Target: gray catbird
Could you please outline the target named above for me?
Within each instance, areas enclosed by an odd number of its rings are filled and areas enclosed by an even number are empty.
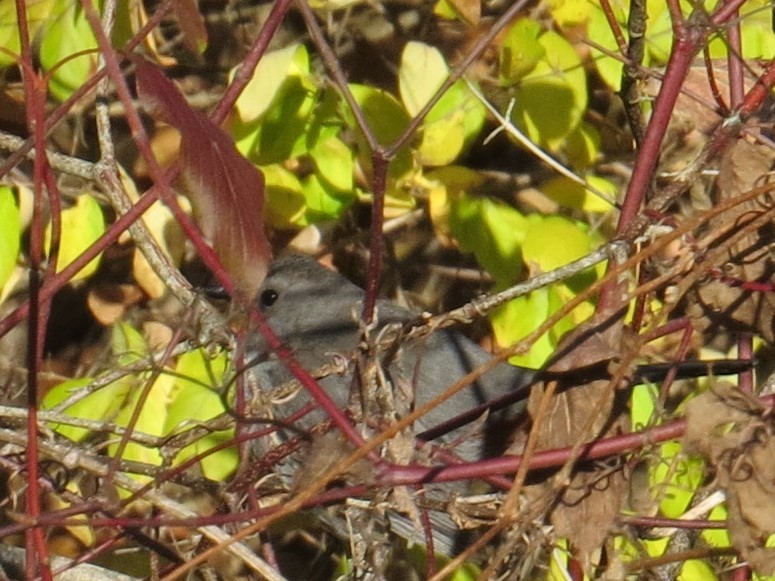
[[[319,382],[342,410],[351,402],[351,387],[360,388],[352,363],[363,331],[357,321],[363,305],[364,292],[341,275],[324,268],[309,257],[289,256],[274,260],[258,297],[259,306],[274,331],[307,370],[312,371],[333,360],[349,362],[348,373],[326,377]],[[514,404],[475,414],[480,420],[445,433],[435,428],[468,411],[480,409],[484,403],[527,393],[538,372],[503,363],[496,366],[477,381],[451,397],[415,423],[414,433],[445,447],[463,460],[474,461],[498,455],[508,446],[525,406],[522,400]],[[490,360],[491,356],[458,331],[441,329],[418,341],[399,340],[378,353],[381,370],[394,391],[408,396],[416,407],[426,403],[470,372]],[[287,424],[281,422],[312,401],[303,388],[290,395],[278,387],[288,384],[294,378],[259,333],[254,333],[248,343],[246,352],[251,361],[249,376],[265,406],[264,413],[279,421],[280,428],[274,438],[262,438],[255,447],[258,457],[264,455],[285,438],[301,434],[326,417],[320,410]],[[751,361],[723,361],[713,362],[682,362],[679,375],[687,377],[738,372],[751,366]],[[377,303],[378,324],[369,332],[372,337],[391,324],[404,325],[418,317],[410,311],[384,300]],[[455,552],[456,528],[444,513],[431,514],[436,549],[446,553]],[[633,380],[659,381],[677,369],[675,364],[638,366]],[[390,521],[400,535],[422,542],[422,532],[405,519],[391,517]],[[607,376],[604,364],[601,369],[579,370],[570,374],[573,385],[591,372],[590,379]],[[432,492],[461,492],[461,487],[453,488],[434,485]]]
[[[362,336],[362,327],[357,320],[363,305],[364,291],[342,276],[321,266],[310,257],[288,256],[274,260],[258,297],[259,305],[267,321],[286,347],[291,349],[297,361],[311,372],[334,360],[351,362],[348,372],[323,378],[319,383],[343,410],[351,400],[351,386],[364,387],[353,380],[352,357]],[[426,403],[464,376],[489,360],[491,356],[457,330],[437,330],[423,339],[410,342],[398,340],[378,354],[379,368],[393,390],[397,392],[396,400],[407,400],[416,407]],[[433,410],[415,424],[413,433],[421,434],[457,416],[517,390],[524,390],[534,375],[534,371],[505,364],[499,365]],[[312,400],[301,388],[292,396],[279,388],[288,384],[294,378],[260,334],[256,332],[248,342],[246,352],[251,362],[250,381],[264,401],[265,412],[280,423]],[[481,411],[479,420],[440,436],[434,441],[464,460],[473,461],[503,452],[515,427],[515,421],[525,404],[518,404],[491,412]],[[377,325],[370,332],[371,337],[377,337],[380,330],[391,324],[405,324],[418,318],[416,314],[389,301],[382,300],[377,303]],[[281,438],[296,435],[326,417],[318,410],[285,428],[279,428]],[[453,540],[446,535],[436,539],[437,550],[450,552]],[[259,441],[255,449],[264,456],[278,439]]]

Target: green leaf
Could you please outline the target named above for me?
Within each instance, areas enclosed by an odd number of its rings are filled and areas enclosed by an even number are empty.
[[[732,546],[731,540],[728,529],[713,529],[709,528],[703,530],[700,535],[703,541],[712,547],[719,547],[724,548]],[[724,503],[713,508],[708,516],[708,520],[715,521],[726,521],[728,518],[728,512]]]
[[[592,248],[592,241],[583,224],[579,222],[574,222],[560,216],[549,216],[545,217],[534,214],[528,217],[531,226],[525,236],[522,248],[523,260],[535,274],[551,271],[580,258],[588,253]]]
[[[82,86],[96,72],[98,63],[97,42],[79,2],[68,0],[56,0],[52,9],[52,16],[41,31],[40,59],[44,69],[51,73],[49,90],[58,100],[63,101],[70,97],[74,91]]]
[[[325,181],[320,179],[319,174],[313,173],[305,178],[302,183],[303,192],[307,206],[304,218],[299,224],[305,225],[336,218],[355,200],[355,192],[343,192],[330,187]]]
[[[17,263],[20,245],[21,224],[19,211],[13,191],[9,186],[0,186],[0,290],[3,289]]]
[[[176,375],[170,395],[170,403],[168,408],[163,431],[165,435],[175,433],[178,428],[192,427],[192,422],[207,421],[226,411],[222,400],[216,388],[221,385],[228,362],[228,355],[222,353],[211,359],[207,357],[204,350],[200,349],[182,355],[178,360],[175,371]],[[227,448],[206,456],[200,462],[204,475],[211,480],[222,481],[236,469],[239,460],[236,448]],[[192,457],[203,453],[234,437],[234,429],[210,433],[182,450],[175,460],[176,465]]]
[[[494,336],[498,345],[505,347],[512,345],[533,331],[550,316],[550,289],[543,288],[535,291],[525,296],[519,297],[494,310],[490,316]],[[513,357],[508,360],[513,364],[539,368],[554,351],[554,346],[549,334],[543,334],[526,354]]]
[[[313,160],[320,178],[326,181],[334,190],[352,193],[353,189],[354,155],[352,151],[344,142],[337,138],[331,138],[324,141],[319,141],[310,152],[310,156]]]
[[[418,149],[420,161],[423,165],[438,166],[447,165],[454,161],[479,132],[484,122],[486,111],[484,105],[480,102],[463,81],[459,80],[449,88],[427,115],[422,126],[422,141]],[[406,109],[410,115],[416,115],[430,100],[449,75],[449,69],[442,54],[434,47],[418,42],[411,41],[407,44],[402,55],[399,71],[399,90]]]
[[[61,212],[61,237],[58,255],[57,272],[59,272],[77,258],[105,232],[105,221],[101,208],[94,198],[88,194],[83,194],[77,197],[76,205]],[[91,276],[97,269],[100,259],[98,255],[72,277],[71,282],[85,279]],[[45,242],[46,254],[50,256],[51,248],[51,225],[49,224],[45,233]]]
[[[661,513],[669,518],[676,518],[682,515],[690,505],[704,477],[704,462],[697,458],[687,458],[682,453],[682,445],[676,441],[670,441],[659,446],[659,458],[651,471],[651,489],[659,495],[659,504]]]
[[[292,225],[297,225],[301,222],[306,205],[306,201],[301,182],[294,174],[278,164],[261,167],[265,177],[266,213],[266,220],[272,225],[279,228],[287,228]]]
[[[236,102],[235,107],[242,123],[252,123],[267,112],[269,108],[276,100],[281,98],[290,85],[291,79],[296,79],[303,82],[308,77],[310,68],[308,51],[304,45],[294,43],[282,49],[269,52],[263,56],[255,70],[252,77]],[[232,79],[237,69],[233,69],[231,75]]]
[[[402,54],[398,76],[399,91],[406,110],[410,116],[415,116],[430,100],[449,75],[449,69],[440,51],[434,47],[417,41],[410,41],[406,45]]]
[[[18,26],[16,6],[16,0],[0,0],[0,47],[4,50],[0,50],[0,69],[13,64],[20,53],[20,41],[18,33]],[[52,8],[55,0],[26,0],[28,28],[30,36],[34,37],[40,28],[52,16]]]
[[[513,115],[514,120],[520,128],[533,142],[541,144],[552,150],[556,150],[563,146],[568,135],[578,126],[587,107],[587,81],[581,60],[572,45],[559,34],[550,30],[541,35],[539,41],[545,52],[545,58],[539,61],[531,73],[525,76],[515,92],[516,105]]]
[[[124,404],[130,391],[136,386],[136,380],[131,377],[125,377],[94,391],[77,402],[67,407],[63,412],[72,417],[92,420],[102,422],[112,420]],[[51,410],[71,396],[75,392],[88,386],[93,378],[85,377],[66,381],[55,386],[47,393],[42,402],[42,408]],[[86,429],[62,424],[50,423],[51,427],[61,435],[74,441],[79,442],[86,438],[91,432]]]
[[[694,559],[689,559],[683,562],[677,581],[715,581],[719,579],[711,566],[705,561]]]
[[[549,4],[550,12],[556,23],[562,27],[574,27],[584,23],[589,17],[593,3],[588,0],[549,0]]]
[[[370,129],[379,143],[385,145],[393,143],[403,132],[408,125],[410,120],[409,116],[404,108],[392,95],[385,91],[364,85],[352,84],[347,85],[361,109]],[[357,154],[360,165],[371,174],[371,153],[361,132],[356,123],[349,109],[344,109],[343,114],[347,124],[350,128],[356,131],[357,139]],[[398,152],[388,168],[388,180],[394,180],[407,174],[413,168],[413,162],[411,152],[408,146],[404,146]]]
[[[541,25],[533,19],[527,18],[520,18],[511,25],[505,34],[499,57],[499,80],[502,85],[509,86],[515,84],[534,69],[538,63],[545,55],[545,48],[538,40],[542,30]]]
[[[612,209],[609,203],[585,188],[580,184],[565,177],[560,176],[549,180],[540,186],[540,190],[548,197],[564,208],[596,213],[607,213]],[[600,176],[588,175],[584,179],[591,186],[615,199],[618,193],[618,185]]]

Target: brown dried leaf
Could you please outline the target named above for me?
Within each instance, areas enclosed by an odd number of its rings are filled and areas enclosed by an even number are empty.
[[[87,305],[97,321],[106,326],[111,325],[122,318],[127,307],[138,302],[144,298],[142,291],[136,285],[126,284],[102,284],[90,290],[87,296]]]
[[[543,419],[535,418],[543,388],[533,387],[527,409],[536,421],[541,421],[537,451],[563,448],[624,432],[629,429],[626,413],[615,408],[615,394],[610,381],[600,380],[568,388],[553,398],[547,415]],[[598,469],[576,468],[569,483],[562,490],[559,502],[550,517],[558,536],[568,537],[583,561],[605,541],[627,491],[626,483],[620,471],[605,471]],[[591,321],[565,336],[559,345],[558,352],[564,354],[549,366],[549,371],[566,372],[611,360],[622,348],[623,329],[620,322],[603,322]],[[527,494],[552,494],[553,482],[537,485]]]
[[[718,329],[753,332],[761,336],[770,343],[775,342],[775,293],[752,291],[723,280],[711,279],[697,287],[688,297],[687,313],[697,329],[714,334]],[[754,188],[764,185],[770,181],[769,173],[775,165],[775,151],[769,147],[742,137],[726,151],[721,161],[716,187],[718,201],[725,201],[749,192]],[[746,282],[772,282],[775,270],[772,252],[775,239],[772,225],[768,225],[751,233],[734,244],[726,254],[725,264],[720,266],[722,272],[735,281]],[[707,224],[712,234],[726,230],[733,234],[767,208],[772,202],[767,194],[758,199],[745,201]]]
[[[771,461],[775,453],[775,423],[758,401],[728,384],[721,384],[690,401],[687,407],[687,428],[684,439],[687,449],[699,451],[714,467],[719,485],[725,492],[728,511],[728,526],[733,546],[759,574],[772,575],[775,571],[775,549],[765,547],[766,539],[775,532],[775,513],[771,510],[775,499],[775,464]]]

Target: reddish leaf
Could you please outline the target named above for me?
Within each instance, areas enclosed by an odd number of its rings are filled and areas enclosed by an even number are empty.
[[[178,21],[182,34],[184,45],[190,50],[195,53],[199,53],[203,52],[207,44],[207,32],[205,27],[204,20],[198,8],[196,0],[176,0],[172,5]]]
[[[191,108],[177,88],[156,66],[138,57],[135,61],[138,94],[146,108],[181,132],[180,164],[185,190],[191,200],[197,223],[231,277],[238,290],[251,297],[255,295],[266,274],[272,253],[264,230],[263,217],[264,175],[237,151],[232,139],[202,113]]]

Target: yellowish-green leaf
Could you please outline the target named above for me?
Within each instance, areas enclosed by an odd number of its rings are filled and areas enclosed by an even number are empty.
[[[677,581],[717,581],[719,578],[711,566],[705,561],[694,559],[690,559],[683,562]]]
[[[611,211],[612,207],[609,203],[576,182],[561,176],[553,178],[541,185],[541,191],[547,196],[565,208],[597,213],[605,213]],[[586,182],[591,186],[616,200],[618,186],[612,182],[599,176],[591,175],[585,177]]]
[[[709,529],[702,530],[701,535],[702,540],[710,546],[724,548],[731,547],[731,540],[728,529]],[[713,508],[708,516],[708,520],[715,521],[726,521],[728,517],[728,513],[725,505],[721,504]]]
[[[620,88],[622,71],[622,60],[609,56],[609,54],[618,55],[620,52],[611,28],[599,3],[590,3],[591,10],[586,34],[607,52],[598,51],[596,47],[590,47],[599,73],[608,85],[617,92]],[[663,0],[647,0],[647,16],[648,26],[646,36],[647,49],[644,60],[644,66],[662,65],[666,62],[671,48],[673,36],[669,13]],[[627,34],[627,20],[630,4],[629,0],[610,0],[611,8],[623,34]]]
[[[61,237],[58,255],[57,268],[58,272],[75,260],[105,232],[105,220],[100,206],[91,195],[83,194],[78,197],[75,206],[62,211],[61,216]],[[96,271],[101,256],[97,256],[82,268],[70,281],[74,281],[86,279]],[[45,232],[45,245],[47,256],[51,252],[51,227],[50,223]]]
[[[410,41],[406,45],[402,54],[399,70],[399,91],[406,110],[412,116],[416,115],[429,101],[449,75],[449,70],[446,62],[440,51],[434,47],[417,41]]]
[[[424,165],[440,166],[447,165],[459,156],[463,149],[479,133],[485,117],[485,109],[463,81],[458,81],[442,96],[425,118],[422,129],[422,142],[419,148],[420,162]],[[434,47],[418,42],[412,41],[407,44],[402,55],[399,71],[399,90],[406,109],[410,115],[415,115],[426,105],[449,75],[449,69],[442,54]]]
[[[354,191],[343,192],[332,188],[319,178],[318,174],[311,174],[304,179],[302,183],[303,192],[307,207],[304,218],[301,222],[302,225],[333,219],[340,215],[343,210],[355,200]]]
[[[169,434],[192,427],[194,422],[207,421],[226,411],[217,389],[221,387],[228,362],[227,354],[222,353],[211,359],[207,358],[204,350],[200,349],[181,355],[176,366],[176,375],[172,389],[169,395],[171,401],[165,420],[164,433]],[[228,448],[206,456],[200,462],[204,475],[211,480],[222,481],[236,469],[238,462],[238,454],[236,448]],[[181,463],[192,457],[203,453],[234,437],[234,429],[211,433],[204,436],[182,450],[175,460],[176,463]]]
[[[343,192],[353,193],[354,156],[352,150],[340,139],[335,137],[317,143],[315,147],[310,151],[310,155],[315,163],[318,175],[334,189]]]
[[[422,132],[422,141],[419,151],[421,164],[427,166],[443,166],[452,163],[458,156],[464,147],[465,139],[463,123],[463,112],[459,110],[452,113],[447,119],[423,125]]]
[[[775,36],[772,29],[772,5],[770,0],[750,0],[743,4],[739,18],[741,29],[742,57],[747,60],[765,58],[770,58],[775,52]],[[712,59],[718,59],[727,58],[728,53],[726,36],[715,35],[709,45],[710,54]]]
[[[269,52],[263,56],[255,70],[251,79],[236,102],[235,107],[243,123],[250,123],[254,121],[266,112],[275,99],[281,95],[281,90],[290,78],[304,79],[309,73],[309,56],[305,46],[296,43],[279,50]],[[236,71],[232,71],[232,78]]]
[[[0,68],[13,64],[20,53],[20,42],[18,32],[18,24],[16,6],[16,0],[0,0],[0,49]],[[34,37],[39,29],[52,15],[52,10],[55,0],[26,0],[28,28],[30,36]]]
[[[392,95],[385,91],[364,85],[350,84],[349,87],[356,101],[361,108],[371,130],[379,143],[384,145],[393,143],[409,124],[409,117],[406,110]],[[407,174],[413,167],[412,155],[409,146],[401,148],[388,168],[388,180],[395,180]],[[371,171],[371,155],[364,138],[349,110],[345,110],[344,115],[348,125],[355,130],[358,140],[358,158],[361,166]]]
[[[497,344],[503,347],[509,347],[533,331],[546,320],[550,313],[550,296],[551,289],[537,289],[528,295],[519,297],[496,309],[490,316],[491,323]],[[509,361],[513,364],[527,366],[533,368],[539,368],[554,351],[554,347],[548,334],[543,334],[526,354],[512,357]]]
[[[277,163],[306,154],[311,146],[309,127],[316,106],[317,98],[316,89],[297,76],[290,76],[281,91],[261,117],[248,123],[242,121],[239,117],[235,117],[232,124],[231,131],[239,151],[255,163],[262,165]]]
[[[557,24],[562,27],[573,27],[585,23],[589,17],[593,3],[588,0],[550,0],[548,2],[551,14]]]
[[[17,263],[20,244],[21,224],[19,211],[12,188],[6,186],[0,186],[0,289],[3,289]]]
[[[264,174],[266,202],[265,209],[267,221],[275,227],[286,228],[294,224],[298,224],[303,215],[306,203],[301,183],[295,175],[279,165],[275,164],[261,167]]]
[[[592,240],[581,223],[576,223],[560,216],[552,216],[544,217],[532,214],[529,218],[530,227],[525,236],[522,248],[522,253],[524,261],[535,274],[547,272],[576,260],[587,254],[592,248]]]
[[[145,400],[141,402],[140,397],[146,388],[145,384],[138,385],[131,391],[126,406],[122,408],[115,420],[118,425],[127,427],[138,406],[141,406],[137,415],[137,420],[133,427],[135,431],[154,436],[163,436],[166,423],[167,410],[175,379],[168,374],[160,374],[155,380],[150,388]],[[155,465],[161,465],[162,457],[158,448],[146,446],[133,442],[128,442],[121,459],[140,462]],[[118,451],[118,444],[113,444],[107,447],[109,455],[114,456]],[[147,477],[137,479],[145,481]]]
[[[447,0],[438,0],[434,6],[433,11],[435,15],[445,19],[452,20],[458,19],[459,15],[457,11],[451,3]]]
[[[130,365],[148,356],[149,351],[148,344],[142,334],[129,324],[123,322],[119,322],[111,327],[111,337],[110,344],[112,353],[116,358],[119,365]]]
[[[655,413],[657,397],[657,390],[654,385],[638,385],[633,388],[630,400],[631,406],[630,410],[631,424],[634,430],[641,430],[652,425],[655,417]]]
[[[550,30],[541,35],[539,41],[545,52],[545,58],[540,60],[532,71],[523,78],[516,91],[516,106],[514,112],[514,120],[520,128],[533,142],[541,144],[551,150],[556,150],[563,146],[568,135],[578,126],[587,107],[587,80],[580,58],[571,44],[557,33]]]
[[[362,3],[366,0],[311,0],[310,5],[313,9],[327,13],[345,9]]]
[[[56,98],[63,101],[84,84],[96,72],[98,61],[97,42],[79,2],[68,0],[56,0],[52,9],[52,17],[47,21],[41,32],[40,59],[44,69],[51,72],[49,89]]]
[[[647,63],[650,65],[661,65],[667,62],[671,49],[673,41],[673,34],[672,22],[669,11],[666,3],[659,0],[648,0],[647,4],[648,24],[648,30],[646,38],[647,51],[648,55]]]
[[[583,169],[592,166],[598,159],[600,152],[600,135],[597,129],[590,124],[583,121],[567,136],[565,147],[565,151],[569,164],[577,170]]]
[[[596,44],[607,51],[602,53],[595,47],[591,47],[590,50],[599,74],[608,85],[615,91],[620,91],[623,62],[605,53],[610,53],[615,55],[619,53],[618,45],[604,12],[598,4],[595,2],[591,11],[587,28],[588,37],[594,39]],[[611,2],[611,7],[616,17],[617,22],[622,23],[625,19],[626,13],[623,9],[622,2]]]
[[[484,123],[486,112],[484,105],[478,100],[464,81],[458,81],[443,95],[426,117],[422,126],[422,141],[418,149],[420,164],[427,166],[442,166],[451,164],[478,135]]]
[[[703,461],[697,458],[688,458],[682,455],[682,447],[680,443],[675,441],[665,442],[660,447],[659,458],[651,473],[651,488],[658,496],[661,513],[669,518],[676,518],[680,516],[686,511],[703,480]]]
[[[542,30],[541,24],[531,18],[520,18],[511,25],[505,35],[499,56],[499,77],[501,84],[508,86],[515,84],[534,69],[538,63],[545,55],[545,48],[538,40]]]
[[[135,378],[129,377],[123,377],[91,393],[65,409],[63,413],[71,417],[103,422],[112,420],[125,403],[128,395],[137,382]],[[87,387],[93,378],[84,377],[66,381],[53,387],[45,396],[42,403],[43,409],[52,409],[64,401],[77,391]],[[51,423],[51,427],[63,436],[77,442],[81,441],[91,433],[88,429],[68,425]]]
[[[527,225],[525,217],[514,208],[487,198],[478,198],[462,194],[453,205],[453,211],[451,217],[451,230],[463,251],[471,252],[476,256],[479,263],[496,279],[499,287],[506,286],[517,279],[521,270],[522,261],[521,254],[521,246],[524,240]]]

